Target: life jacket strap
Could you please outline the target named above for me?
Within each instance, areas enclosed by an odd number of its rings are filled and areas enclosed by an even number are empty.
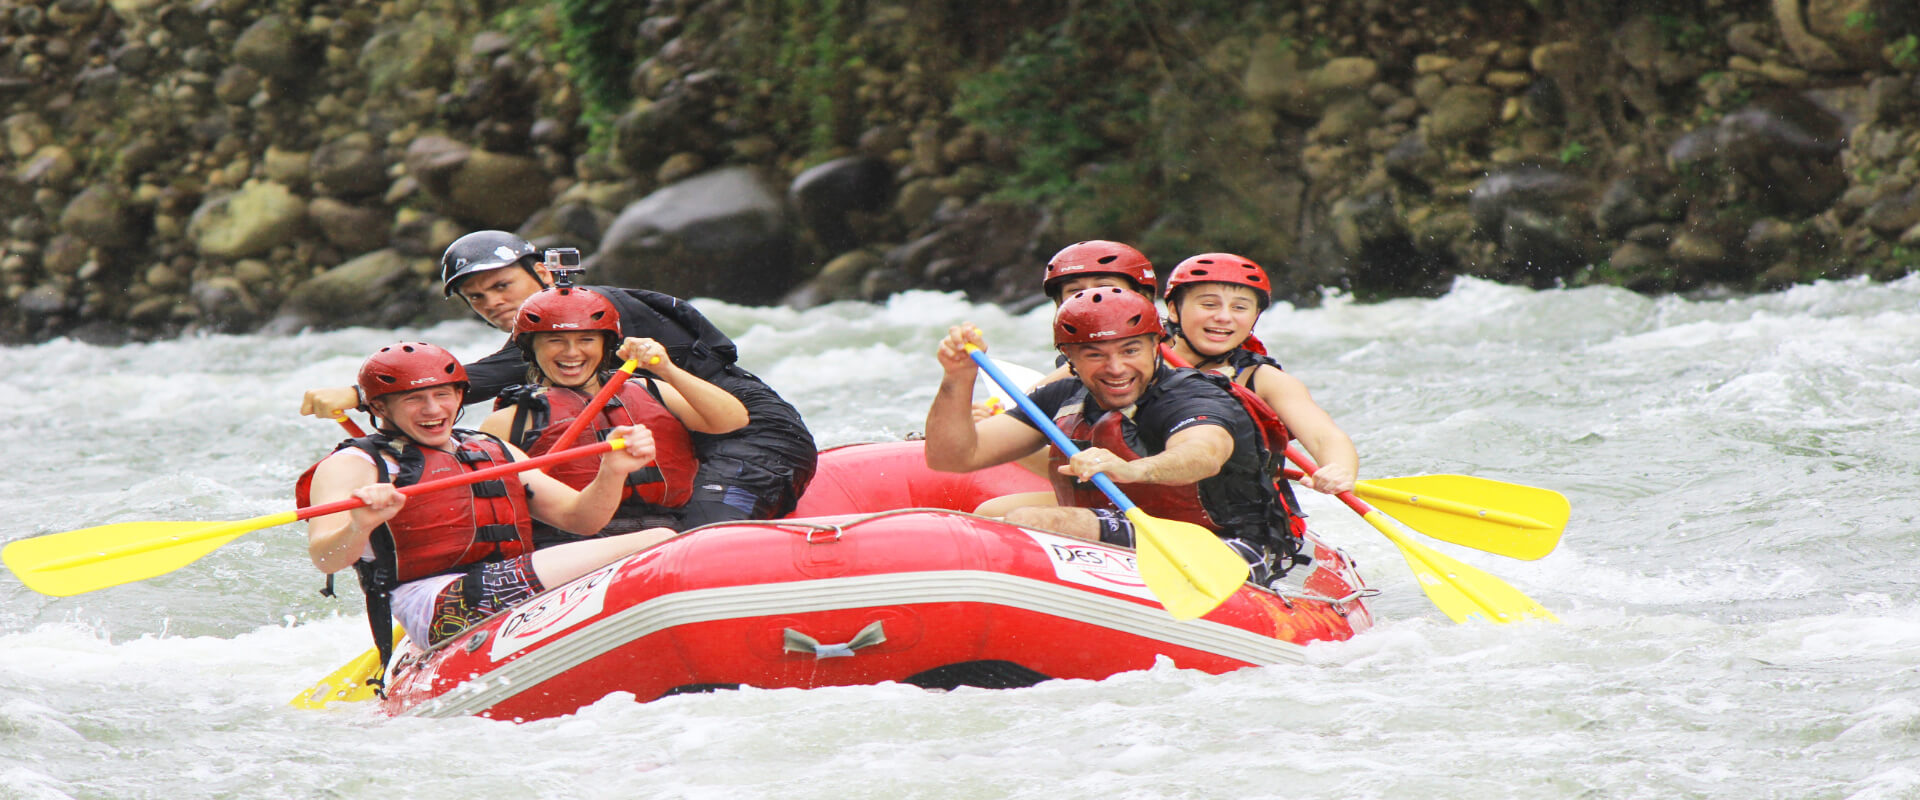
[[[454,454],[457,461],[464,464],[485,463],[492,463],[494,459],[487,453],[478,449],[460,448]]]
[[[664,474],[657,465],[651,465],[635,470],[628,475],[625,484],[632,486],[665,482]]]
[[[518,531],[515,525],[509,524],[491,524],[476,527],[476,541],[492,543],[512,542],[518,540]]]

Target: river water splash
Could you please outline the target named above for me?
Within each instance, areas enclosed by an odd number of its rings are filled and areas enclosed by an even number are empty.
[[[1269,311],[1258,333],[1358,442],[1365,478],[1455,472],[1557,489],[1571,498],[1574,516],[1558,551],[1525,563],[1421,539],[1517,586],[1558,613],[1564,624],[1454,625],[1430,606],[1391,544],[1331,498],[1307,497],[1315,528],[1352,553],[1375,588],[1379,627],[1351,641],[1310,647],[1309,663],[1215,676],[1165,667],[1097,682],[1055,681],[1025,690],[934,693],[901,686],[726,692],[638,704],[616,695],[567,717],[521,725],[483,720],[384,720],[364,706],[304,713],[285,701],[367,646],[357,600],[322,599],[297,525],[249,534],[174,574],[73,598],[48,599],[0,576],[0,798],[356,797],[721,798],[1553,798],[1920,798],[1920,505],[1907,496],[1920,472],[1920,279],[1820,284],[1770,295],[1727,299],[1647,298],[1610,288],[1535,291],[1465,280],[1442,298]],[[340,437],[336,427],[293,414],[304,387],[342,384],[393,332],[358,329],[293,337],[217,336],[106,348],[65,341],[0,350],[0,431],[8,466],[0,475],[0,541],[123,521],[241,519],[291,508],[290,481]],[[747,364],[802,409],[823,445],[899,438],[920,428],[939,375],[931,353],[947,325],[970,319],[985,329],[995,357],[1036,367],[1051,363],[1045,311],[1016,316],[946,295],[910,292],[883,305],[841,304],[805,311],[700,304],[740,345]],[[404,332],[476,358],[500,337],[474,322]]]

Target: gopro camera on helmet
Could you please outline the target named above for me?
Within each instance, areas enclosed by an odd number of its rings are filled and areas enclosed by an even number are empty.
[[[551,248],[544,251],[542,265],[553,275],[556,288],[569,288],[574,284],[573,275],[584,271],[580,266],[580,251],[575,248]]]

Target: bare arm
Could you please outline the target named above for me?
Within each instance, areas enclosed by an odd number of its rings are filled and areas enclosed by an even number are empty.
[[[651,339],[629,337],[622,345],[617,355],[622,358],[638,360],[642,366],[659,377],[661,382],[656,384],[663,402],[672,414],[690,430],[710,434],[728,433],[745,426],[749,421],[748,411],[736,397],[711,383],[682,369],[669,358],[666,348]],[[650,363],[657,358],[659,363]]]
[[[389,484],[375,484],[377,473],[371,463],[349,452],[341,451],[323,460],[315,471],[310,488],[312,505],[319,505],[358,496],[371,503],[367,506],[308,519],[309,553],[312,563],[323,573],[335,573],[357,562],[365,550],[371,533],[398,511],[406,500]]]
[[[969,472],[1007,462],[1031,452],[1045,443],[1044,435],[1008,415],[997,415],[975,422],[972,411],[972,392],[978,368],[964,349],[966,342],[985,349],[985,343],[978,330],[968,323],[950,329],[936,354],[944,372],[941,385],[929,409],[926,422],[925,458],[929,468],[944,472]]]
[[[1187,428],[1169,437],[1165,450],[1155,455],[1127,461],[1102,448],[1088,448],[1075,456],[1059,471],[1084,480],[1097,472],[1104,472],[1117,483],[1190,485],[1217,474],[1233,453],[1233,437],[1225,428],[1209,424]]]
[[[1352,440],[1314,400],[1304,383],[1290,374],[1267,365],[1260,365],[1253,378],[1258,393],[1278,414],[1290,433],[1297,438],[1319,465],[1319,471],[1303,482],[1317,491],[1332,494],[1352,490],[1357,476],[1358,456]]]
[[[485,418],[479,428],[480,431],[491,434],[503,441],[510,441],[511,430],[513,419],[518,410],[516,406],[507,406],[494,411]]]
[[[602,455],[599,470],[592,481],[580,490],[576,490],[536,469],[520,473],[522,482],[531,491],[530,508],[533,517],[563,530],[584,536],[597,533],[611,520],[621,501],[627,473],[653,463],[656,449],[651,435],[644,426],[624,426],[613,429],[609,438],[625,438],[627,447]],[[526,455],[510,443],[507,447],[516,460],[526,459]]]
[[[346,387],[330,387],[308,390],[303,396],[300,413],[325,419],[340,417],[344,412],[356,409],[360,404],[357,387]]]

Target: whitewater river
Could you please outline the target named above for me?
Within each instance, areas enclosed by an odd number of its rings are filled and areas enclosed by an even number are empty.
[[[1429,604],[1393,545],[1331,498],[1308,498],[1315,527],[1357,557],[1382,624],[1350,642],[1313,645],[1307,664],[1210,675],[1164,667],[1097,682],[1057,681],[1024,690],[933,693],[899,685],[684,695],[641,706],[616,695],[569,717],[520,725],[475,719],[385,720],[365,705],[327,712],[295,711],[286,700],[368,646],[358,599],[324,600],[298,525],[255,532],[170,575],[67,599],[45,598],[0,574],[0,798],[778,798],[785,800],[1000,798],[1920,798],[1920,502],[1920,280],[1823,284],[1765,296],[1719,300],[1651,299],[1612,289],[1538,292],[1468,281],[1440,299],[1269,311],[1258,331],[1359,444],[1363,478],[1457,472],[1557,489],[1571,498],[1574,517],[1557,552],[1527,563],[1423,540],[1517,586],[1555,611],[1564,624],[1454,625]],[[130,520],[234,520],[291,509],[291,480],[339,438],[337,427],[294,414],[304,387],[347,383],[362,357],[397,335],[359,329],[287,338],[220,336],[107,348],[66,341],[0,350],[0,541]],[[822,445],[901,438],[919,427],[939,376],[931,351],[947,325],[968,318],[985,328],[997,356],[1035,366],[1050,362],[1044,311],[1016,317],[946,295],[914,293],[881,305],[844,304],[802,312],[700,303],[739,343],[746,363],[802,409]],[[500,334],[466,321],[408,333],[474,358],[495,348]]]

